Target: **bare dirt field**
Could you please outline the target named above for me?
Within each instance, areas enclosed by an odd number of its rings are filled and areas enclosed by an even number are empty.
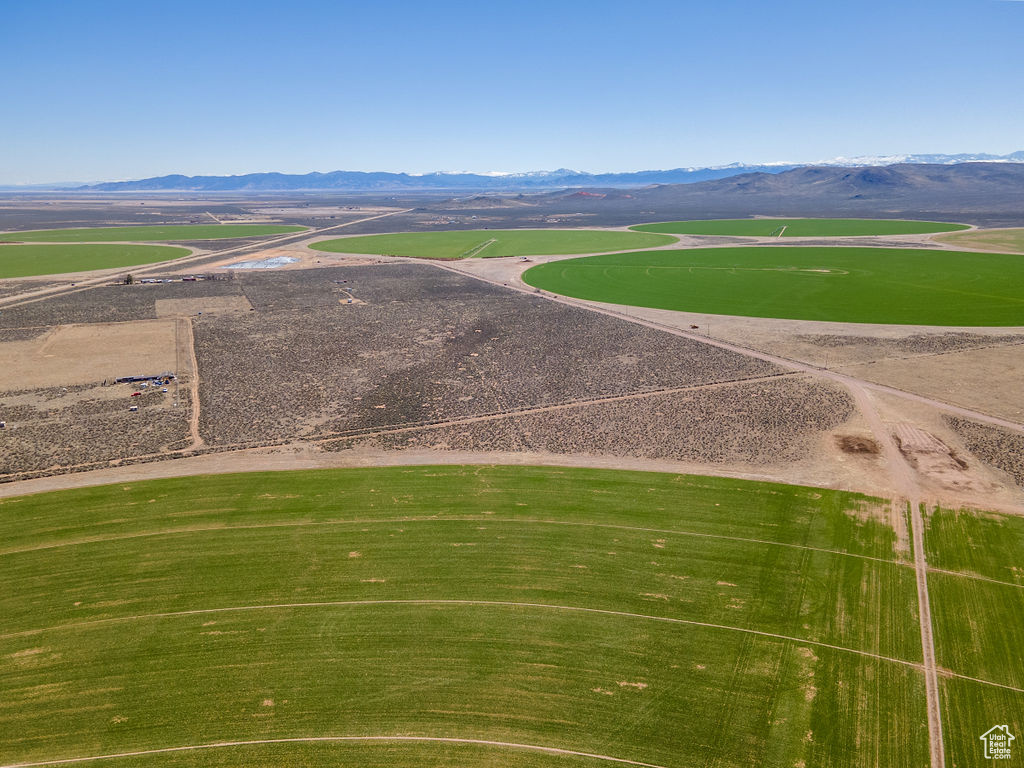
[[[138,322],[58,326],[27,340],[0,342],[0,392],[94,383],[130,375],[157,374],[175,368],[175,328],[173,323],[164,319]]]
[[[1024,421],[1024,352],[1023,340],[981,348],[876,360],[850,366],[836,366],[836,370],[861,378],[913,391],[945,401],[1016,421]]]
[[[1024,436],[1011,433],[944,413],[929,405],[882,393],[873,393],[872,398],[886,430],[896,443],[902,455],[914,473],[914,479],[925,499],[939,501],[947,505],[963,505],[978,508],[1019,508],[1024,498],[1024,486],[1015,482],[1010,471],[1016,466],[1019,476],[1024,477],[1022,454],[1001,453],[1002,467],[989,460],[997,443],[992,436],[1003,435],[1012,442],[1015,436],[1024,444]],[[974,436],[959,426],[964,424],[976,426],[981,439],[968,439]],[[978,503],[982,498],[988,506]]]
[[[1024,252],[1024,228],[1001,228],[1000,229],[978,230],[968,232],[944,235],[935,238],[937,242],[952,247],[976,250],[1018,253]]]

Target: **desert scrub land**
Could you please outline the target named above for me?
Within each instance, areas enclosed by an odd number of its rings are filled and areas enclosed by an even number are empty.
[[[331,252],[388,255],[435,259],[488,258],[516,256],[595,253],[663,246],[677,241],[674,237],[639,232],[588,230],[525,230],[482,230],[405,233],[350,237],[313,243],[310,247],[316,250]]]
[[[1009,475],[1019,487],[1024,488],[1024,436],[998,427],[958,417],[949,416],[944,419],[963,441],[970,452],[990,466]]]
[[[205,281],[101,286],[7,308],[0,308],[0,328],[44,327],[69,324],[105,323],[158,318],[156,302],[163,299],[194,298],[221,296],[241,296],[241,288],[233,281],[217,280]]]
[[[177,407],[171,405],[172,392],[162,393],[156,388],[148,388],[143,396],[130,398],[133,388],[129,385],[81,385],[14,392],[0,393],[0,418],[8,422],[2,434],[4,450],[0,452],[0,477],[17,473],[33,472],[120,460],[124,458],[183,448],[189,443],[187,392],[181,392],[182,398]],[[138,405],[139,411],[128,411],[129,405]]]
[[[19,294],[62,285],[68,285],[67,281],[28,279],[12,279],[8,280],[0,280],[0,299],[5,299],[13,297]]]
[[[296,271],[283,275],[248,275],[240,282],[255,312],[197,318],[195,333],[200,375],[201,433],[211,445],[355,433],[396,425],[420,424],[628,393],[776,375],[783,372],[773,365],[582,310],[506,290],[426,266],[405,264]],[[343,288],[364,303],[348,304]]]
[[[567,749],[664,766],[691,765],[712,750],[728,768],[754,764],[860,766],[866,763],[912,768],[927,761],[927,731],[914,573],[884,521],[889,502],[830,490],[681,475],[519,467],[453,466],[222,475],[119,484],[0,501],[0,563],[6,588],[0,596],[0,691],[7,727],[5,761],[47,761],[170,747],[280,738],[361,737],[403,734],[507,743],[465,746],[453,759],[466,766],[540,764],[508,743]],[[335,765],[341,756],[356,764],[423,765],[445,754],[437,743],[352,742],[345,744],[258,744],[147,756],[160,766],[278,764]]]
[[[595,404],[484,421],[367,438],[374,445],[387,448],[423,447],[449,450],[581,454],[720,463],[772,464],[801,461],[820,448],[820,435],[844,423],[854,412],[854,403],[844,390],[804,378],[788,377]],[[325,448],[341,449],[347,445],[326,443]]]

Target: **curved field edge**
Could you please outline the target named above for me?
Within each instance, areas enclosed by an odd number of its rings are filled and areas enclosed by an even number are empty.
[[[232,224],[214,224],[210,225],[157,225],[22,231],[0,232],[0,242],[116,242],[120,241],[143,242],[156,242],[240,238],[295,233],[306,231],[307,227],[295,225]]]
[[[968,225],[949,222],[937,222],[913,220],[869,219],[815,219],[809,218],[787,219],[764,218],[760,219],[735,219],[695,220],[653,223],[631,226],[631,230],[644,232],[676,234],[764,237],[829,237],[944,233],[970,229]]]
[[[523,273],[522,280],[531,286],[582,299],[628,305],[721,315],[858,323],[951,326],[1024,326],[1024,260],[1014,255],[915,249],[795,246],[744,246],[596,255],[536,265]]]
[[[491,258],[515,256],[531,256],[607,252],[629,249],[661,247],[676,242],[676,238],[669,236],[625,231],[603,230],[477,230],[401,233],[360,236],[321,241],[309,245],[311,249],[328,252],[386,255],[434,259]]]
[[[124,244],[8,244],[0,245],[0,279],[72,273],[138,266],[173,260],[190,255],[190,249],[174,246]]]
[[[883,500],[831,490],[659,473],[519,467],[468,466],[327,470],[208,476],[127,483],[5,499],[0,505],[0,564],[7,586],[0,615],[0,682],[9,734],[5,760],[38,761],[236,740],[401,734],[492,740],[572,750],[665,766],[689,765],[713,752],[725,756],[724,765],[859,765],[868,753],[890,765],[919,765],[927,758],[923,682],[919,667],[802,641],[665,621],[656,617],[710,609],[740,627],[796,605],[798,620],[826,631],[843,612],[862,625],[891,624],[914,636],[913,571],[900,560]],[[585,606],[627,600],[643,606],[645,616],[510,603],[257,606],[278,593],[294,603],[352,594],[373,601],[403,593],[456,599],[504,591],[542,603]],[[157,764],[243,764],[288,749],[255,746],[144,758]],[[132,618],[157,608],[248,605],[255,609]],[[299,746],[306,764],[334,764],[335,748]],[[467,764],[520,763],[521,752],[501,751],[467,758]],[[394,753],[393,765],[418,765],[432,749]],[[870,649],[877,633],[857,630],[846,639]],[[345,751],[371,764],[382,747]],[[881,573],[890,581],[875,585],[863,575]]]

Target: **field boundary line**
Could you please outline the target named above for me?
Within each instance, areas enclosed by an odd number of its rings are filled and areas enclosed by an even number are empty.
[[[0,635],[0,640],[49,632],[150,619],[158,619],[222,613],[310,608],[392,606],[408,605],[531,608],[628,618],[729,631],[836,650],[923,670],[921,663],[829,643],[759,630],[687,619],[659,616],[619,610],[541,603],[512,601],[461,599],[396,599],[306,602],[222,607],[115,617],[66,624]]]
[[[941,715],[941,708],[935,654],[933,622],[931,617],[927,575],[928,570],[924,548],[924,525],[920,500],[915,493],[909,500],[916,578],[918,590],[919,613],[930,729],[932,736],[932,768],[945,768],[945,759]]]
[[[909,508],[911,541],[918,601],[918,619],[921,643],[929,737],[930,768],[946,768],[942,725],[942,715],[927,578],[928,567],[926,561],[924,539],[924,524],[921,509],[920,487],[914,470],[905,458],[891,432],[886,426],[870,397],[866,387],[852,380],[845,383],[864,419],[881,446],[886,462],[886,469]]]
[[[475,245],[461,253],[457,258],[461,259],[464,258],[471,258],[477,255],[491,245],[497,242],[496,238],[491,238]]]
[[[606,755],[556,747],[472,738],[390,735],[373,735],[369,736],[312,736],[217,742],[205,744],[158,748],[101,755],[9,764],[0,768],[34,768],[115,759],[211,749],[280,744],[310,743],[379,742],[416,742],[462,744],[499,747],[542,752],[550,754],[585,758],[625,765],[637,766],[641,768],[666,768],[661,765]]]
[[[190,399],[189,432],[192,443],[184,451],[193,451],[203,446],[204,442],[199,432],[200,418],[199,374],[198,362],[195,349],[195,340],[193,322],[192,317],[183,318],[186,331],[186,342],[188,347],[190,371],[189,391]]]
[[[855,558],[899,567],[912,568],[912,563],[806,545],[751,538],[681,530],[675,530],[582,521],[547,520],[538,518],[504,518],[489,516],[437,517],[439,516],[361,519],[342,519],[315,521],[284,521],[254,524],[198,526],[186,528],[134,532],[27,547],[0,551],[0,557],[84,545],[145,538],[201,533],[282,528],[294,528],[342,525],[370,525],[461,522],[472,523],[482,522],[545,525],[556,525],[650,533],[732,541],[743,543],[769,545]]]

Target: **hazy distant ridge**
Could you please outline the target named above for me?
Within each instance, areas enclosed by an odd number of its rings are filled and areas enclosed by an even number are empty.
[[[348,192],[368,191],[463,190],[544,190],[587,187],[621,188],[673,184],[685,184],[722,179],[750,173],[776,174],[808,166],[871,167],[899,164],[932,164],[949,165],[970,162],[1024,162],[1024,150],[1007,155],[970,154],[940,155],[932,154],[845,158],[811,164],[806,163],[749,165],[735,163],[726,166],[597,174],[585,173],[566,169],[516,174],[434,173],[419,175],[383,172],[337,171],[326,173],[315,172],[307,174],[257,173],[234,176],[188,176],[177,174],[132,181],[102,183],[78,187],[86,191],[270,191],[325,190]]]

